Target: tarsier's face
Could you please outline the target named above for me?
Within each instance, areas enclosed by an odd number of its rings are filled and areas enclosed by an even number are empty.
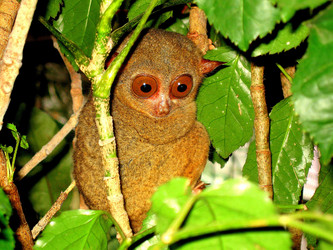
[[[188,96],[193,89],[193,80],[191,75],[187,74],[182,74],[177,76],[168,84],[163,84],[160,79],[152,75],[143,74],[135,77],[132,83],[132,93],[143,102],[146,102],[152,108],[149,113],[153,116],[160,117],[166,116],[175,108],[181,104],[184,98]]]
[[[160,34],[159,31],[154,31],[143,37],[143,38],[131,56],[119,78],[116,90],[116,95],[123,104],[142,113],[147,116],[155,118],[161,118],[170,116],[180,109],[186,108],[188,104],[193,104],[202,76],[200,71],[201,53],[192,42],[185,37],[178,34],[166,33]]]

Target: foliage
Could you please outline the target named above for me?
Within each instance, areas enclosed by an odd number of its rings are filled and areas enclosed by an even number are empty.
[[[198,120],[204,124],[210,136],[213,145],[216,150],[222,157],[226,158],[235,150],[246,143],[252,137],[253,129],[253,118],[254,116],[252,103],[250,95],[250,86],[251,82],[250,65],[248,61],[241,55],[229,47],[221,47],[208,52],[205,58],[218,61],[225,62],[227,67],[213,75],[205,79],[200,89],[197,100],[198,110]]]
[[[12,209],[9,200],[2,189],[0,189],[0,249],[14,249],[15,243],[14,236],[13,232],[9,226],[9,220],[12,213]]]
[[[4,152],[6,160],[7,174],[8,183],[14,182],[13,181],[13,177],[14,175],[16,158],[19,146],[24,149],[28,149],[29,145],[28,143],[25,135],[21,136],[17,129],[15,125],[11,123],[7,123],[7,127],[10,131],[16,142],[16,145],[14,151],[11,146],[1,145],[0,144],[0,149]],[[10,154],[13,153],[12,161],[10,164]]]
[[[160,187],[152,199],[152,207],[144,224],[144,230],[130,240],[126,239],[118,248],[136,247],[143,250],[151,246],[160,249],[168,247],[180,249],[195,248],[242,248],[289,249],[291,245],[289,233],[282,228],[286,226],[297,228],[308,234],[310,245],[317,246],[319,240],[322,247],[332,247],[333,224],[332,219],[332,167],[329,163],[333,154],[332,72],[333,11],[331,2],[324,0],[254,0],[235,1],[221,0],[196,0],[195,2],[207,15],[211,37],[217,48],[207,53],[206,58],[226,62],[219,70],[204,80],[197,97],[198,119],[205,125],[212,142],[214,159],[221,157],[226,159],[241,146],[250,141],[253,134],[254,113],[250,93],[251,76],[250,65],[254,62],[265,65],[268,61],[286,66],[298,64],[296,74],[292,84],[293,96],[286,99],[281,98],[272,105],[270,115],[270,147],[272,154],[272,171],[274,190],[274,204],[255,185],[243,179],[232,180],[208,188],[199,194],[192,194],[183,179],[176,179]],[[50,0],[44,17],[42,21],[62,44],[62,51],[78,69],[91,58],[94,50],[94,41],[100,38],[96,35],[101,19],[99,12],[101,1],[60,0]],[[63,248],[68,247],[91,248],[107,248],[109,229],[113,223],[103,212],[97,211],[75,211],[64,212],[50,224],[37,242],[36,248]],[[184,34],[188,32],[188,16],[179,13],[178,6],[191,2],[187,0],[160,0],[146,27],[160,27]],[[322,166],[320,186],[312,199],[306,204],[310,212],[294,212],[302,201],[302,191],[313,156],[313,144],[319,145]],[[127,22],[113,20],[110,37],[116,43],[136,26],[150,2],[149,0],[123,1],[123,6],[129,6]],[[258,182],[255,142],[251,142],[243,175],[253,182]],[[36,119],[33,127],[41,127],[31,133],[32,147],[39,148],[44,144],[38,139],[39,131],[49,131],[58,126],[45,118]],[[43,214],[47,208],[43,206],[34,209]],[[267,75],[266,86],[271,84]],[[314,212],[319,208],[324,214]],[[99,68],[105,66],[100,61]]]
[[[293,88],[296,112],[300,115],[300,119],[304,127],[313,137],[315,142],[319,145],[321,153],[321,160],[325,165],[329,162],[333,154],[333,143],[332,139],[329,135],[333,130],[332,97],[333,91],[332,87],[333,79],[332,63],[331,59],[333,55],[333,18],[332,20],[333,9],[330,5],[326,10],[320,13],[309,23],[310,29],[309,42],[309,46],[306,53],[300,62],[297,73],[294,80]]]
[[[111,228],[112,223],[108,216],[109,216],[106,212],[89,210],[72,210],[64,212],[58,217],[50,222],[50,226],[44,231],[42,235],[36,243],[34,249],[39,249],[106,249],[108,240],[107,238],[107,234]]]

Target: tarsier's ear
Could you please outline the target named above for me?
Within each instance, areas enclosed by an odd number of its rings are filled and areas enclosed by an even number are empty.
[[[201,73],[204,75],[209,73],[211,72],[219,66],[224,64],[226,62],[213,61],[205,59],[201,59],[200,66]]]

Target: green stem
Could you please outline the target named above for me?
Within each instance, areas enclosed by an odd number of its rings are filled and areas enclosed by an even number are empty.
[[[104,73],[102,77],[98,83],[94,85],[94,96],[97,96],[103,98],[107,98],[110,94],[111,87],[114,80],[121,66],[129,52],[131,48],[137,39],[145,24],[149,17],[149,16],[156,5],[158,1],[159,0],[152,0],[148,8],[139,23],[137,27],[134,31],[128,42],[121,52],[120,53],[113,61],[106,71]]]
[[[292,77],[285,71],[285,70],[280,64],[276,63],[277,66],[288,80],[290,83],[291,85],[293,81]]]
[[[101,10],[99,11],[103,12],[105,8],[104,4],[105,5],[109,5],[103,14],[101,13],[101,15],[96,31],[96,36],[89,66],[86,68],[80,68],[94,84],[94,82],[96,77],[102,75],[104,71],[104,64],[105,60],[110,52],[112,45],[110,38],[112,28],[111,24],[114,16],[116,12],[122,4],[123,0],[115,0],[110,4],[108,0],[101,3]]]
[[[118,249],[119,250],[126,249],[135,243],[139,241],[145,237],[149,235],[154,234],[156,230],[156,227],[152,227],[139,233],[135,235],[130,239],[131,238],[128,238],[122,242]]]
[[[310,212],[300,212],[298,213],[290,214],[288,215],[274,216],[267,218],[251,220],[246,219],[240,220],[234,220],[226,222],[217,221],[200,227],[183,228],[175,232],[169,237],[168,242],[164,241],[163,236],[160,242],[155,245],[156,249],[160,249],[166,245],[170,245],[181,240],[210,234],[220,232],[231,230],[258,228],[283,226],[296,228],[320,238],[328,241],[333,243],[333,236],[332,232],[319,227],[319,226],[301,221],[305,219],[322,221],[328,223],[333,223],[333,216]]]
[[[5,155],[6,161],[7,177],[7,181],[8,183],[12,182],[13,178],[9,178],[11,177],[9,176],[13,176],[12,171],[10,160],[10,158],[8,152],[4,151],[3,151]],[[9,180],[11,179],[11,181]]]
[[[111,32],[112,27],[111,26],[111,22],[115,14],[123,3],[123,0],[117,0],[113,1],[102,16],[99,23],[97,27],[97,37],[101,36],[100,35],[109,37]]]
[[[8,181],[9,183],[13,182],[14,170],[16,158],[18,150],[18,149],[20,142],[20,137],[18,137],[18,141],[17,139],[16,143],[13,156],[12,162],[13,163],[9,164],[9,168]],[[8,167],[7,168],[8,170]]]
[[[111,215],[112,214],[107,213],[106,214],[112,222],[115,227],[117,231],[120,235],[122,240],[124,241],[126,238],[125,234],[124,233],[121,229],[120,225],[118,223]]]
[[[298,205],[277,205],[275,206],[279,209],[292,209],[301,210],[305,210],[306,206],[304,204],[300,204]]]
[[[173,235],[177,232],[192,208],[194,203],[196,202],[199,196],[199,193],[198,195],[194,195],[190,197],[180,211],[175,219],[171,224],[167,230],[162,236],[161,239],[163,243],[168,244],[173,239]]]
[[[331,231],[327,230],[321,228],[310,224],[295,220],[293,220],[287,223],[289,227],[291,227],[299,229],[303,232],[308,233],[317,237],[328,241],[332,243],[333,243],[333,235]]]
[[[273,227],[280,226],[279,218],[278,216],[274,216],[270,218],[251,220],[246,219],[240,220],[234,220],[226,222],[220,222],[222,221],[215,222],[199,227],[192,228],[186,229],[182,229],[174,234],[172,240],[167,244],[172,244],[180,240],[209,234],[236,229],[242,229],[259,228],[268,226]]]

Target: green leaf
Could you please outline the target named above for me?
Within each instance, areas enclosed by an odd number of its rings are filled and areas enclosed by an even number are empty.
[[[328,1],[329,0],[275,0],[275,2],[281,10],[281,15],[283,22],[286,22],[290,20],[294,15],[296,11],[303,9],[309,8],[312,10],[317,7]]]
[[[168,31],[175,32],[179,33],[186,36],[189,31],[189,17],[181,19],[177,18],[173,24],[169,26],[166,30]]]
[[[187,179],[183,178],[176,178],[159,187],[157,192],[153,195],[151,200],[152,202],[152,211],[157,215],[156,220],[157,225],[156,226],[156,232],[161,233],[165,232],[168,228],[174,219],[177,215],[191,193],[191,188],[189,187],[189,183]]]
[[[197,111],[198,120],[206,127],[213,145],[216,150],[223,158],[227,158],[232,152],[247,142],[253,134],[253,124],[254,114],[250,91],[251,78],[249,62],[244,57],[227,47],[222,47],[208,52],[206,58],[212,60],[225,62],[227,67],[222,69],[215,74],[205,79],[199,90],[197,99],[198,113]]]
[[[7,126],[8,129],[11,130],[12,135],[16,141],[19,141],[20,137],[19,139],[20,136],[18,131],[17,130],[16,126],[14,124],[10,123],[8,123]]]
[[[61,51],[69,61],[74,68],[74,70],[78,71],[79,69],[78,65],[76,64],[76,60],[84,65],[88,65],[88,57],[86,57],[83,51],[74,43],[67,38],[62,34],[42,17],[40,17],[39,20],[57,39],[57,41],[59,45]]]
[[[29,145],[27,141],[26,135],[23,135],[21,138],[20,143],[20,147],[24,149],[28,149],[29,147]]]
[[[8,129],[15,132],[18,132],[17,129],[15,125],[11,123],[8,123],[7,126]]]
[[[3,226],[4,223],[9,223],[9,219],[12,213],[12,208],[8,198],[2,189],[0,188],[0,222]]]
[[[228,160],[229,159],[225,159],[220,156],[216,151],[215,149],[212,153],[211,158],[212,163],[215,163],[216,162],[220,164],[221,166],[221,168],[223,168],[227,162]]]
[[[308,170],[311,165],[313,157],[313,145],[308,134],[303,132],[303,129],[293,109],[293,105],[290,98],[288,98],[283,100],[274,107],[270,115],[271,120],[270,137],[270,148],[272,155],[272,167],[274,191],[274,202],[279,205],[297,205],[299,202],[303,186],[305,183]]]
[[[59,130],[60,126],[53,118],[43,111],[36,108],[34,108],[31,114],[29,124],[30,128],[27,135],[27,139],[31,148],[32,152],[38,152],[45,144],[49,142],[52,138]],[[49,161],[57,154],[63,149],[67,142],[62,141],[49,156],[44,160],[47,162]]]
[[[8,154],[11,154],[13,151],[13,147],[12,146],[8,146],[8,147],[5,145],[0,145],[0,149],[1,149]]]
[[[50,170],[45,175],[45,168],[49,166],[43,163],[42,166],[39,166],[28,176],[33,179],[38,178],[29,191],[28,196],[33,208],[41,217],[45,215],[50,208],[59,196],[61,192],[65,191],[65,190],[71,182],[72,162],[72,151],[68,151],[66,155],[62,156],[60,162],[51,162],[50,165],[57,165]],[[72,191],[62,205],[60,211],[68,210],[70,209],[73,195]],[[43,178],[38,177],[44,172]]]
[[[243,177],[244,177],[250,181],[254,182],[255,183],[259,183],[258,178],[258,170],[256,158],[256,147],[255,140],[253,140],[250,145],[249,147],[246,161],[243,167]]]
[[[333,63],[333,8],[331,5],[317,16],[310,24],[310,31],[308,51],[300,62],[294,78],[292,89],[296,113],[298,113],[301,121],[305,129],[313,136],[314,140],[319,146],[321,154],[321,162],[325,163],[329,162],[333,154],[333,137],[329,135],[333,133]]]
[[[304,24],[299,25],[295,30],[292,24],[293,23],[289,23],[279,30],[276,36],[269,35],[267,38],[270,40],[266,43],[262,43],[252,52],[252,56],[254,57],[266,54],[274,54],[283,52],[294,48],[298,46],[306,39],[309,34],[309,28]]]
[[[50,222],[36,242],[34,249],[107,249],[107,234],[110,230],[112,222],[108,217],[109,215],[105,212],[97,210],[72,210],[64,212],[59,216]]]
[[[13,232],[9,226],[9,220],[12,213],[12,210],[11,205],[8,198],[2,189],[0,187],[0,249],[14,249],[15,245],[14,233]]]
[[[132,4],[130,9],[128,13],[128,17],[129,21],[130,21],[139,15],[143,14],[146,10],[150,4],[151,1],[149,0],[137,0]],[[168,0],[159,0],[156,5],[157,6],[165,3]]]
[[[250,43],[258,37],[262,38],[274,29],[275,24],[280,20],[279,10],[273,7],[273,6],[269,0],[236,0],[232,1],[228,0],[196,0],[199,7],[204,10],[207,16],[209,23],[214,25],[214,27],[222,33],[224,37],[228,38],[242,50],[245,51],[248,49]]]
[[[64,0],[64,6],[61,13],[57,19],[53,23],[54,27],[67,38],[73,42],[89,57],[90,57],[93,47],[95,39],[96,28],[99,20],[100,2],[102,0]]]
[[[46,12],[44,16],[46,20],[49,20],[51,18],[56,18],[59,13],[60,13],[61,9],[61,5],[63,5],[63,0],[49,0],[47,5]]]
[[[307,208],[311,211],[317,211],[319,210],[325,213],[333,214],[333,193],[332,189],[333,183],[333,167],[332,165],[329,165],[325,166],[321,166],[320,173],[321,180],[317,189],[311,200],[306,203]],[[317,240],[314,236],[306,234],[306,237],[309,245],[316,247],[317,247]]]
[[[201,193],[197,202],[196,202],[185,223],[184,229],[195,228],[200,229],[215,222],[228,223],[233,224],[243,219],[245,220],[262,219],[277,215],[275,208],[264,192],[256,186],[243,179],[234,179],[226,181],[219,186],[208,188]],[[210,249],[253,249],[257,248],[264,249],[290,249],[291,243],[288,233],[282,230],[277,229],[269,230],[259,230],[253,229],[248,231],[246,230],[226,232],[222,234],[215,234],[210,237],[202,237],[187,244],[181,245],[180,249],[205,249],[209,246]]]
[[[228,180],[219,185],[205,189],[201,194],[194,195],[187,191],[186,181],[183,179],[175,179],[165,185],[160,187],[154,195],[156,198],[152,200],[155,213],[157,217],[157,227],[160,227],[159,223],[166,227],[176,220],[179,220],[178,216],[189,209],[189,213],[182,219],[184,220],[178,233],[194,231],[197,236],[204,236],[195,238],[190,234],[181,238],[186,240],[175,243],[170,247],[178,249],[253,249],[257,248],[266,249],[290,249],[291,243],[288,233],[281,229],[273,228],[275,229],[265,230],[252,228],[251,221],[256,220],[264,220],[270,218],[276,218],[277,215],[275,207],[265,193],[256,186],[243,179],[238,179]],[[228,225],[229,230],[224,230],[220,233],[205,234],[207,226],[218,225]],[[239,228],[251,228],[250,230],[230,230]],[[173,231],[173,235],[176,239],[178,232]],[[194,202],[193,207],[188,207],[192,201]],[[161,232],[166,232],[164,228]]]
[[[116,45],[119,41],[125,34],[130,32],[137,24],[140,20],[143,14],[139,14],[141,15],[138,15],[134,18],[121,27],[115,30],[111,33],[111,39]],[[172,0],[168,1],[164,4],[157,7],[156,8],[156,12],[155,10],[151,16],[161,15],[161,11],[162,12],[169,8],[173,6],[185,4],[193,1],[191,0]]]
[[[324,173],[325,177],[324,178],[317,189],[314,195],[309,202],[306,203],[306,207],[307,206],[309,210],[315,210],[315,211],[319,209],[325,213],[328,213],[333,214],[333,189],[332,191],[333,183],[333,165],[327,165],[329,166],[324,166],[321,168],[327,168],[328,172],[329,173]],[[319,174],[322,175],[322,169]]]

